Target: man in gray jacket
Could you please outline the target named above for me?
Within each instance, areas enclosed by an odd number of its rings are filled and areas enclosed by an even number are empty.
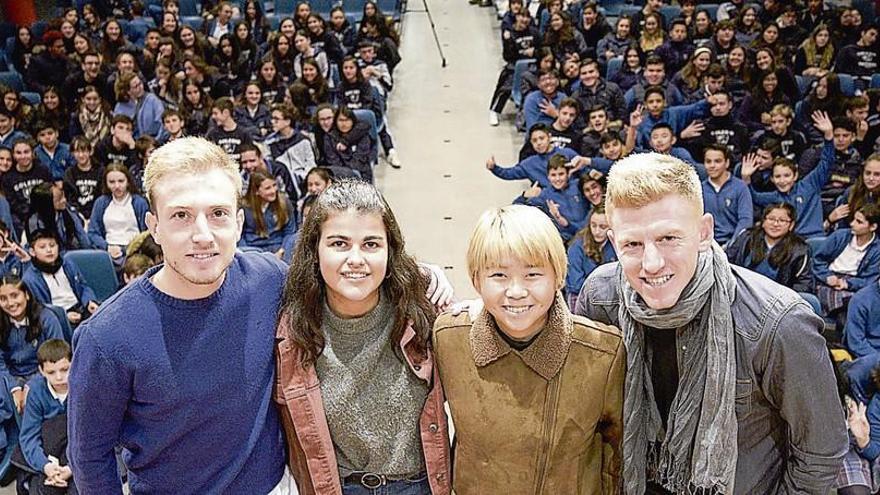
[[[826,493],[832,485],[848,446],[845,420],[824,340],[819,333],[823,323],[796,293],[750,271],[729,264],[722,250],[713,240],[713,217],[703,212],[700,183],[694,169],[674,157],[652,153],[633,155],[616,163],[608,175],[606,209],[619,262],[601,266],[591,274],[582,289],[574,312],[621,328],[627,349],[624,421],[624,492],[629,495],[676,493],[761,494]]]

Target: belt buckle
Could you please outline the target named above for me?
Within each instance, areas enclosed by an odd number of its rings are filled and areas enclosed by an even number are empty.
[[[361,485],[369,489],[375,489],[386,484],[386,480],[385,476],[373,473],[365,473],[361,476],[360,481]]]

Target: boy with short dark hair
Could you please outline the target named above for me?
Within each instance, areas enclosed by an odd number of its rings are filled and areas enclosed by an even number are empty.
[[[182,137],[186,136],[185,120],[182,114],[178,109],[168,108],[163,112],[162,117],[163,128],[164,132],[160,133],[161,137],[159,141],[160,145]]]
[[[28,394],[21,422],[20,444],[22,453],[29,466],[38,473],[30,479],[31,494],[76,494],[66,453],[67,437],[66,429],[67,417],[68,376],[72,354],[68,343],[60,339],[50,339],[43,343],[36,352],[39,365],[39,374],[28,382]]]
[[[5,105],[0,105],[0,146],[6,147],[11,149],[14,142],[21,139],[30,137],[26,133],[20,130],[16,129],[17,120],[15,114],[7,109],[6,109]]]
[[[51,121],[45,120],[41,120],[34,125],[33,129],[37,134],[37,140],[39,143],[35,150],[35,154],[40,163],[49,169],[53,180],[58,181],[62,180],[64,173],[73,163],[69,145],[59,141],[59,131]]]
[[[253,142],[252,136],[250,132],[238,125],[234,118],[234,104],[231,98],[227,97],[222,97],[215,101],[211,112],[211,116],[216,126],[207,133],[206,138],[223,148],[236,162],[240,164],[240,153],[239,148],[244,144]]]
[[[126,115],[114,115],[111,121],[110,134],[100,141],[95,146],[93,155],[93,159],[96,164],[103,168],[112,163],[121,163],[131,169],[137,164],[137,156],[135,148],[135,140],[133,135],[134,129],[134,123],[132,119]]]
[[[26,269],[22,278],[36,300],[45,305],[49,304],[62,307],[66,311],[69,323],[75,325],[92,314],[98,307],[97,297],[94,292],[86,283],[84,277],[76,264],[61,256],[57,237],[54,232],[46,229],[38,229],[32,232],[30,242],[31,265]]]

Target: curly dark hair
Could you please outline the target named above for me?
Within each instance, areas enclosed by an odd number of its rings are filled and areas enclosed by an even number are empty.
[[[426,295],[429,280],[420,270],[414,259],[406,253],[404,240],[394,215],[386,201],[372,185],[358,180],[342,179],[335,182],[317,197],[302,227],[283,291],[279,322],[286,319],[287,332],[294,347],[303,353],[303,366],[312,365],[324,349],[325,339],[322,330],[323,302],[326,296],[325,282],[320,272],[318,248],[323,224],[334,214],[351,211],[361,214],[377,214],[381,216],[386,231],[388,251],[387,271],[380,288],[394,305],[394,319],[391,337],[398,358],[403,360],[398,344],[410,323],[415,331],[415,338],[407,345],[424,356],[429,346],[431,330],[437,313]]]

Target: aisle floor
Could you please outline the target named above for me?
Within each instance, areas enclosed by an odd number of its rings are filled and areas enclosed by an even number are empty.
[[[494,9],[471,6],[464,0],[409,0],[408,12],[404,15],[401,52],[403,60],[395,71],[395,87],[389,104],[390,128],[403,163],[402,169],[395,170],[382,163],[377,170],[377,183],[386,196],[403,228],[409,252],[421,260],[444,266],[459,298],[473,297],[474,291],[466,273],[465,258],[467,239],[479,215],[489,207],[507,204],[528,185],[524,182],[506,182],[496,178],[485,168],[486,159],[493,154],[500,165],[513,164],[523,137],[513,129],[513,104],[509,103],[498,128],[488,126],[488,104],[502,64],[499,26]],[[426,1],[448,64],[443,69],[425,8]]]

